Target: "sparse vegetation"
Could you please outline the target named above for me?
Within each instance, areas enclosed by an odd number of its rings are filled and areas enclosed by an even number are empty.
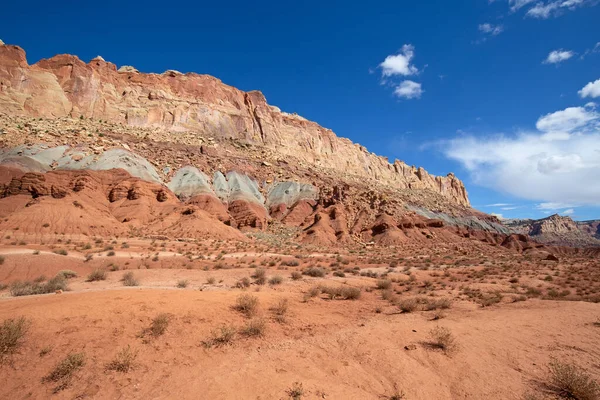
[[[448,328],[437,326],[429,332],[430,341],[427,343],[430,347],[440,349],[445,353],[448,354],[452,352],[457,349],[457,344],[456,340],[454,336]]]
[[[139,282],[134,275],[134,273],[130,271],[129,271],[125,273],[124,273],[121,279],[121,281],[123,284],[123,286],[128,286],[130,287],[139,286]]]
[[[376,286],[377,289],[384,290],[389,289],[392,287],[392,283],[391,281],[387,279],[382,279],[384,280],[378,280]]]
[[[401,312],[406,313],[410,313],[416,310],[417,310],[418,306],[419,306],[418,302],[416,298],[403,298],[405,299],[400,299],[397,303],[397,307],[399,308]]]
[[[296,281],[302,279],[302,273],[301,273],[297,271],[293,271],[290,276],[292,280]]]
[[[224,325],[218,329],[213,331],[210,339],[203,341],[203,345],[208,348],[215,346],[218,347],[230,344],[232,343],[238,330],[234,326],[228,325]]]
[[[177,283],[177,287],[180,288],[187,288],[189,284],[189,281],[187,280],[179,280]]]
[[[578,400],[596,400],[600,398],[600,385],[594,380],[586,372],[576,365],[564,363],[555,360],[549,364],[550,376],[550,385],[556,394],[563,398]]]
[[[247,321],[246,325],[242,328],[241,333],[246,336],[251,337],[259,337],[263,336],[266,329],[266,323],[264,319],[260,318],[252,318],[251,320]]]
[[[30,322],[23,317],[21,317],[14,319],[8,319],[3,321],[2,325],[0,325],[0,363],[8,356],[16,352],[22,344],[30,326]]]
[[[78,275],[75,271],[69,270],[62,270],[57,273],[57,276],[61,276],[66,279],[69,279],[77,277]]]
[[[156,338],[164,334],[168,327],[170,320],[169,314],[165,313],[160,313],[153,319],[150,326],[147,330],[147,333]]]
[[[302,383],[298,382],[294,382],[294,383],[291,388],[286,391],[286,394],[289,396],[290,400],[301,400],[303,395],[304,395],[304,391]]]
[[[323,277],[326,275],[326,271],[322,268],[318,267],[310,267],[301,272],[305,275],[313,277]]]
[[[265,284],[267,280],[266,276],[266,272],[267,271],[262,268],[257,268],[251,276],[255,281],[255,283],[259,285],[263,285]]]
[[[115,357],[111,362],[106,365],[106,369],[109,370],[126,373],[130,371],[133,367],[136,359],[138,355],[138,350],[133,350],[129,344],[128,346],[119,351]]]
[[[279,276],[280,275],[276,275],[272,277],[268,281],[270,285],[278,285],[282,283],[283,281],[283,277]]]
[[[358,300],[361,296],[361,289],[359,288],[347,286],[338,286],[334,287],[322,287],[321,292],[327,294],[331,300]]]
[[[84,353],[69,353],[67,357],[60,361],[50,373],[43,378],[43,382],[52,382],[59,383],[54,389],[55,394],[56,393],[68,387],[74,373],[85,365],[85,357]]]
[[[288,299],[282,299],[269,309],[272,311],[272,312],[276,321],[280,323],[284,323],[286,320],[287,312],[288,314],[289,303]]]
[[[107,276],[107,272],[105,270],[99,269],[95,269],[95,270],[91,272],[88,276],[86,280],[88,282],[92,282],[106,280]]]
[[[248,294],[243,294],[237,297],[236,302],[233,308],[244,315],[249,318],[255,316],[258,310],[258,298],[252,295]]]
[[[12,296],[25,296],[42,294],[53,293],[57,291],[64,291],[68,290],[67,280],[60,274],[45,282],[33,282],[27,281],[23,282],[17,281],[12,284],[10,288],[10,292]]]

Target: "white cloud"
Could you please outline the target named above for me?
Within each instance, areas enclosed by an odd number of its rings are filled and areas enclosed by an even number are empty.
[[[498,135],[489,137],[462,137],[441,143],[441,149],[446,156],[461,163],[469,172],[473,180],[478,184],[521,198],[537,201],[543,201],[541,208],[548,209],[562,203],[560,208],[571,208],[581,204],[596,205],[600,203],[600,116],[592,109],[581,107],[572,107],[541,117],[537,122],[538,131],[522,132],[514,136]]]
[[[501,210],[505,211],[514,210],[520,207],[502,207]]]
[[[541,131],[551,133],[543,136],[544,139],[552,141],[553,140],[568,140],[570,137],[569,133],[578,128],[584,126],[590,122],[598,119],[600,117],[592,107],[571,107],[563,110],[548,114],[539,118],[536,124],[536,128]]]
[[[516,11],[525,6],[538,0],[508,0],[508,2],[511,7],[511,11]]]
[[[575,210],[571,208],[571,209],[564,210],[561,214],[569,216],[567,215],[573,215],[575,212]]]
[[[499,219],[502,220],[504,219],[503,215],[498,213],[492,213],[489,215],[495,216]]]
[[[590,82],[579,91],[578,94],[583,98],[589,97],[594,98],[600,97],[600,79],[597,80],[593,82]]]
[[[410,80],[405,80],[399,85],[395,87],[394,93],[396,96],[405,98],[407,99],[420,98],[423,92],[421,84]]]
[[[549,64],[556,64],[567,60],[573,57],[576,54],[572,51],[561,50],[563,49],[559,50],[551,51],[544,62],[544,63]]]
[[[485,24],[480,24],[478,28],[480,32],[494,36],[495,36],[503,32],[504,28],[503,25],[495,25],[488,23],[483,23]]]
[[[497,207],[510,206],[513,204],[507,203],[494,203],[496,204],[491,204],[484,206],[487,207]]]
[[[526,15],[534,18],[545,19],[549,18],[552,16],[558,16],[567,10],[574,10],[580,7],[597,4],[597,0],[550,0],[552,1],[540,2],[537,3],[527,11]]]
[[[411,62],[414,57],[414,46],[407,44],[405,44],[397,55],[388,55],[380,65],[383,77],[387,77],[397,75],[408,76],[417,74],[419,71]]]
[[[541,203],[536,206],[537,209],[542,210],[555,210],[575,207],[574,205],[566,203],[554,202],[548,202],[544,203]]]

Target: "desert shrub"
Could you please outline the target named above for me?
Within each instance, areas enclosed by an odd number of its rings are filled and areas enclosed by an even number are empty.
[[[418,302],[416,298],[404,298],[406,299],[401,299],[397,302],[397,306],[400,310],[401,312],[406,313],[410,313],[416,310],[417,310],[418,306],[419,306]]]
[[[5,261],[5,257],[0,255],[0,265],[3,265]]]
[[[52,293],[58,290],[66,291],[68,287],[66,280],[63,276],[59,274],[48,281],[44,283],[40,282],[28,282],[30,281],[23,282],[17,281],[12,284],[10,290],[12,296],[24,296],[42,294]]]
[[[208,277],[207,280],[207,284],[210,284],[211,285],[215,283],[216,281],[217,280],[213,277]]]
[[[125,273],[124,273],[121,279],[121,283],[122,282],[124,286],[130,286],[130,287],[139,285],[139,281],[134,276],[133,272],[129,271]]]
[[[116,252],[115,254],[115,251],[112,250],[108,252],[107,255],[107,256],[112,257],[110,256],[115,256]]]
[[[281,323],[285,322],[288,311],[289,303],[288,299],[281,299],[278,303],[270,308],[273,314],[276,321]]]
[[[54,253],[60,255],[67,256],[68,254],[67,250],[63,249],[57,249],[59,250],[55,250]]]
[[[295,260],[285,260],[281,262],[281,265],[288,266],[298,266],[300,265],[299,261],[294,259]]]
[[[100,281],[102,280],[106,280],[107,276],[106,270],[96,269],[95,270],[91,272],[88,276],[86,280],[89,282]]]
[[[432,299],[430,300],[428,299],[425,301],[424,308],[427,311],[431,311],[439,309],[447,309],[451,308],[452,302],[450,299],[446,298],[443,298],[439,299]]]
[[[189,285],[189,281],[187,280],[179,280],[176,286],[179,288],[185,288]]]
[[[269,280],[269,284],[272,285],[278,285],[282,283],[283,281],[283,277],[282,277],[278,275],[271,277]]]
[[[263,285],[265,284],[267,280],[266,275],[266,270],[262,268],[257,268],[251,276],[255,281],[255,283],[259,285]]]
[[[40,275],[42,276],[39,276],[32,281],[35,283],[40,283],[46,281],[46,277],[44,275]]]
[[[155,317],[152,321],[149,328],[148,328],[147,332],[154,337],[162,336],[166,331],[168,327],[170,320],[170,316],[166,313],[161,313]]]
[[[382,279],[384,280],[378,280],[376,284],[376,288],[382,290],[390,289],[392,287],[392,283],[391,281],[387,279]]]
[[[203,345],[208,348],[215,346],[217,347],[227,345],[232,343],[234,339],[237,332],[236,328],[230,325],[229,326],[225,325],[216,330],[213,330],[211,337],[207,340],[203,341]]]
[[[333,274],[333,276],[338,277],[344,278],[346,276],[344,272],[340,271],[334,271]]]
[[[298,382],[294,382],[294,383],[291,388],[286,391],[286,394],[289,396],[290,400],[301,400],[303,395],[304,395],[304,391],[302,383]]]
[[[310,267],[301,272],[305,275],[313,277],[323,277],[326,275],[326,271],[322,268],[318,267]]]
[[[251,337],[260,337],[264,335],[266,328],[266,323],[264,319],[260,318],[254,318],[248,321],[247,321],[246,325],[242,328],[241,333],[246,336]]]
[[[74,278],[78,276],[76,272],[71,270],[62,270],[57,273],[57,276],[61,276],[66,279]]]
[[[499,293],[492,293],[494,294],[490,294],[483,296],[479,299],[478,298],[478,303],[483,307],[488,307],[492,305],[500,303],[502,300],[502,295]]]
[[[291,279],[295,281],[298,280],[300,280],[302,278],[302,274],[300,272],[296,271],[295,271],[291,273]]]
[[[332,300],[338,299],[345,300],[355,300],[360,298],[361,294],[361,289],[353,287],[345,286],[339,286],[335,287],[324,287],[321,289],[323,293],[327,294]]]
[[[245,277],[241,279],[236,283],[236,287],[242,289],[247,288],[249,287],[251,283],[248,277]]]
[[[395,296],[393,291],[390,289],[385,289],[381,291],[381,296],[383,300],[390,301],[394,300]]]
[[[304,301],[306,301],[311,298],[313,298],[319,296],[322,292],[322,287],[319,285],[318,285],[310,288],[304,295]]]
[[[138,355],[138,351],[131,349],[130,344],[119,352],[111,362],[106,365],[106,369],[125,373],[129,372],[133,367],[136,359]]]
[[[22,344],[30,326],[29,321],[23,317],[20,317],[16,319],[8,319],[3,321],[2,325],[0,325],[0,363],[7,356],[14,353]]]
[[[233,308],[244,315],[249,318],[253,316],[257,313],[258,307],[258,298],[252,295],[248,294],[243,294],[237,297],[236,302]]]
[[[582,369],[572,364],[568,364],[557,361],[554,361],[549,364],[551,385],[554,390],[560,397],[578,400],[595,400],[600,398],[600,385],[594,380]]]
[[[457,344],[456,340],[454,336],[448,328],[438,326],[432,329],[429,333],[430,340],[428,344],[431,347],[435,348],[440,349],[446,353],[449,353],[453,351],[457,348]]]
[[[68,385],[74,373],[85,365],[85,357],[84,353],[69,353],[67,357],[58,363],[50,373],[43,378],[43,382],[61,382],[54,390],[55,393],[65,389]]]

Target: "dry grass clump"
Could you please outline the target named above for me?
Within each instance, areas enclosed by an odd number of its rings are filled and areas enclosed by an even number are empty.
[[[234,326],[228,325],[230,326],[225,325],[217,329],[212,331],[212,336],[207,340],[202,342],[206,348],[210,348],[214,346],[218,347],[231,344],[233,341],[238,330]]]
[[[322,287],[321,292],[327,294],[332,301],[337,299],[342,300],[358,300],[361,296],[361,289],[359,288],[347,286],[339,286],[335,287]]]
[[[111,362],[106,365],[106,369],[125,373],[129,372],[133,367],[136,359],[138,355],[138,350],[134,350],[128,345],[119,352]]]
[[[88,282],[92,282],[97,281],[106,280],[107,276],[107,274],[105,270],[97,269],[95,270],[89,274],[86,280]]]
[[[56,275],[56,276],[44,283],[39,281],[35,282],[26,281],[24,282],[17,281],[12,284],[10,288],[10,292],[12,296],[23,296],[53,293],[58,290],[67,291],[68,287],[66,279],[61,275]]]
[[[282,283],[283,281],[283,277],[278,275],[271,277],[268,282],[269,282],[270,285],[278,285]]]
[[[286,320],[287,312],[288,314],[289,303],[288,299],[281,299],[278,303],[270,308],[273,314],[276,321],[280,323],[284,323]]]
[[[302,279],[302,273],[301,273],[298,271],[293,271],[290,276],[292,280],[296,281]]]
[[[291,388],[286,391],[286,393],[289,397],[290,400],[301,400],[303,395],[304,395],[304,391],[302,383],[298,382],[294,382],[294,383]]]
[[[319,296],[322,292],[322,287],[319,285],[318,285],[310,288],[304,295],[304,300],[305,302],[312,298]]]
[[[554,361],[549,364],[550,376],[550,386],[556,394],[563,398],[579,400],[596,400],[600,398],[600,385],[588,375],[585,371],[573,364],[568,364],[557,361]]]
[[[248,337],[261,337],[264,335],[266,328],[266,323],[264,319],[260,318],[253,318],[247,322],[245,326],[241,330],[242,334]]]
[[[9,355],[15,353],[22,344],[30,326],[30,322],[22,316],[16,319],[8,319],[3,321],[2,325],[0,325],[0,363]]]
[[[121,281],[123,284],[123,286],[127,286],[131,287],[138,286],[139,282],[135,277],[133,273],[134,272],[129,271],[125,273],[124,273],[121,279]]]
[[[266,270],[262,268],[257,268],[251,276],[255,281],[255,283],[259,285],[263,285],[265,284],[267,280],[266,275]]]
[[[313,277],[323,277],[326,275],[326,271],[322,268],[318,267],[309,267],[302,272],[302,274]]]
[[[249,294],[243,294],[237,297],[236,302],[233,307],[235,310],[243,314],[248,318],[252,317],[257,314],[258,309],[258,305],[259,301],[257,297]]]
[[[417,299],[415,298],[404,298],[406,299],[402,299],[398,300],[397,304],[396,304],[400,311],[404,313],[410,313],[418,309],[419,305]]]
[[[245,277],[237,281],[236,286],[237,288],[244,289],[249,287],[251,283],[248,277]]]
[[[143,337],[147,334],[155,338],[163,335],[166,331],[170,322],[170,315],[166,313],[159,313],[156,317],[152,319],[150,326],[143,331],[140,336]]]
[[[69,353],[66,358],[59,362],[51,372],[42,379],[43,382],[56,382],[60,383],[54,388],[54,394],[68,387],[74,373],[85,365],[85,357],[84,353]]]
[[[392,285],[392,284],[391,280],[385,279],[381,279],[383,280],[378,280],[376,284],[376,288],[382,290],[387,290],[391,289]]]
[[[456,350],[458,345],[454,336],[448,328],[438,326],[434,328],[429,332],[430,341],[426,344],[432,348],[441,349],[444,353],[448,354]]]
[[[177,283],[177,288],[187,288],[189,284],[189,280],[185,279],[183,280],[179,280]]]
[[[439,299],[426,299],[423,305],[424,310],[428,311],[432,311],[440,309],[447,309],[451,308],[452,302],[450,299],[446,298],[443,298]]]
[[[68,279],[77,277],[78,275],[75,271],[69,270],[62,270],[58,272],[56,276],[61,276],[65,279]]]

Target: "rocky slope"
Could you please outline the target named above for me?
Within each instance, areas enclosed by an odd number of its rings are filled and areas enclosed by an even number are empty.
[[[352,242],[392,245],[407,242],[481,240],[500,246],[509,232],[496,218],[471,209],[463,183],[452,174],[439,178],[398,161],[392,163],[316,124],[268,105],[260,92],[242,92],[209,76],[168,71],[162,74],[140,74],[132,68],[120,68],[97,57],[87,64],[74,56],[60,55],[29,66],[21,47],[0,45],[0,215],[0,230],[9,236],[16,229],[43,237],[48,234],[44,215],[56,215],[54,234],[117,235],[165,235],[171,237],[211,237],[244,240],[239,230],[265,230],[283,226],[293,229],[300,241],[321,246]],[[60,225],[58,213],[71,213],[76,202],[78,219]],[[536,247],[517,239],[519,250]]]
[[[538,242],[555,245],[578,246],[600,246],[600,236],[598,232],[599,221],[574,222],[570,217],[555,214],[546,218],[535,220],[528,219],[520,220],[505,220],[504,223],[514,233],[529,235]]]
[[[173,132],[192,132],[216,139],[233,139],[274,149],[282,156],[294,155],[313,168],[327,168],[343,173],[376,180],[395,188],[427,189],[436,192],[458,204],[468,206],[469,202],[463,183],[450,173],[445,177],[433,177],[423,169],[409,166],[397,160],[390,164],[387,159],[368,152],[365,148],[346,139],[337,137],[333,132],[295,114],[289,114],[267,104],[265,97],[258,91],[244,92],[223,83],[212,76],[168,71],[161,74],[143,74],[131,67],[118,67],[97,57],[86,64],[74,55],[60,55],[28,65],[24,50],[16,46],[0,45],[0,109],[10,115],[51,118],[69,117],[98,119],[135,127],[159,127]]]

